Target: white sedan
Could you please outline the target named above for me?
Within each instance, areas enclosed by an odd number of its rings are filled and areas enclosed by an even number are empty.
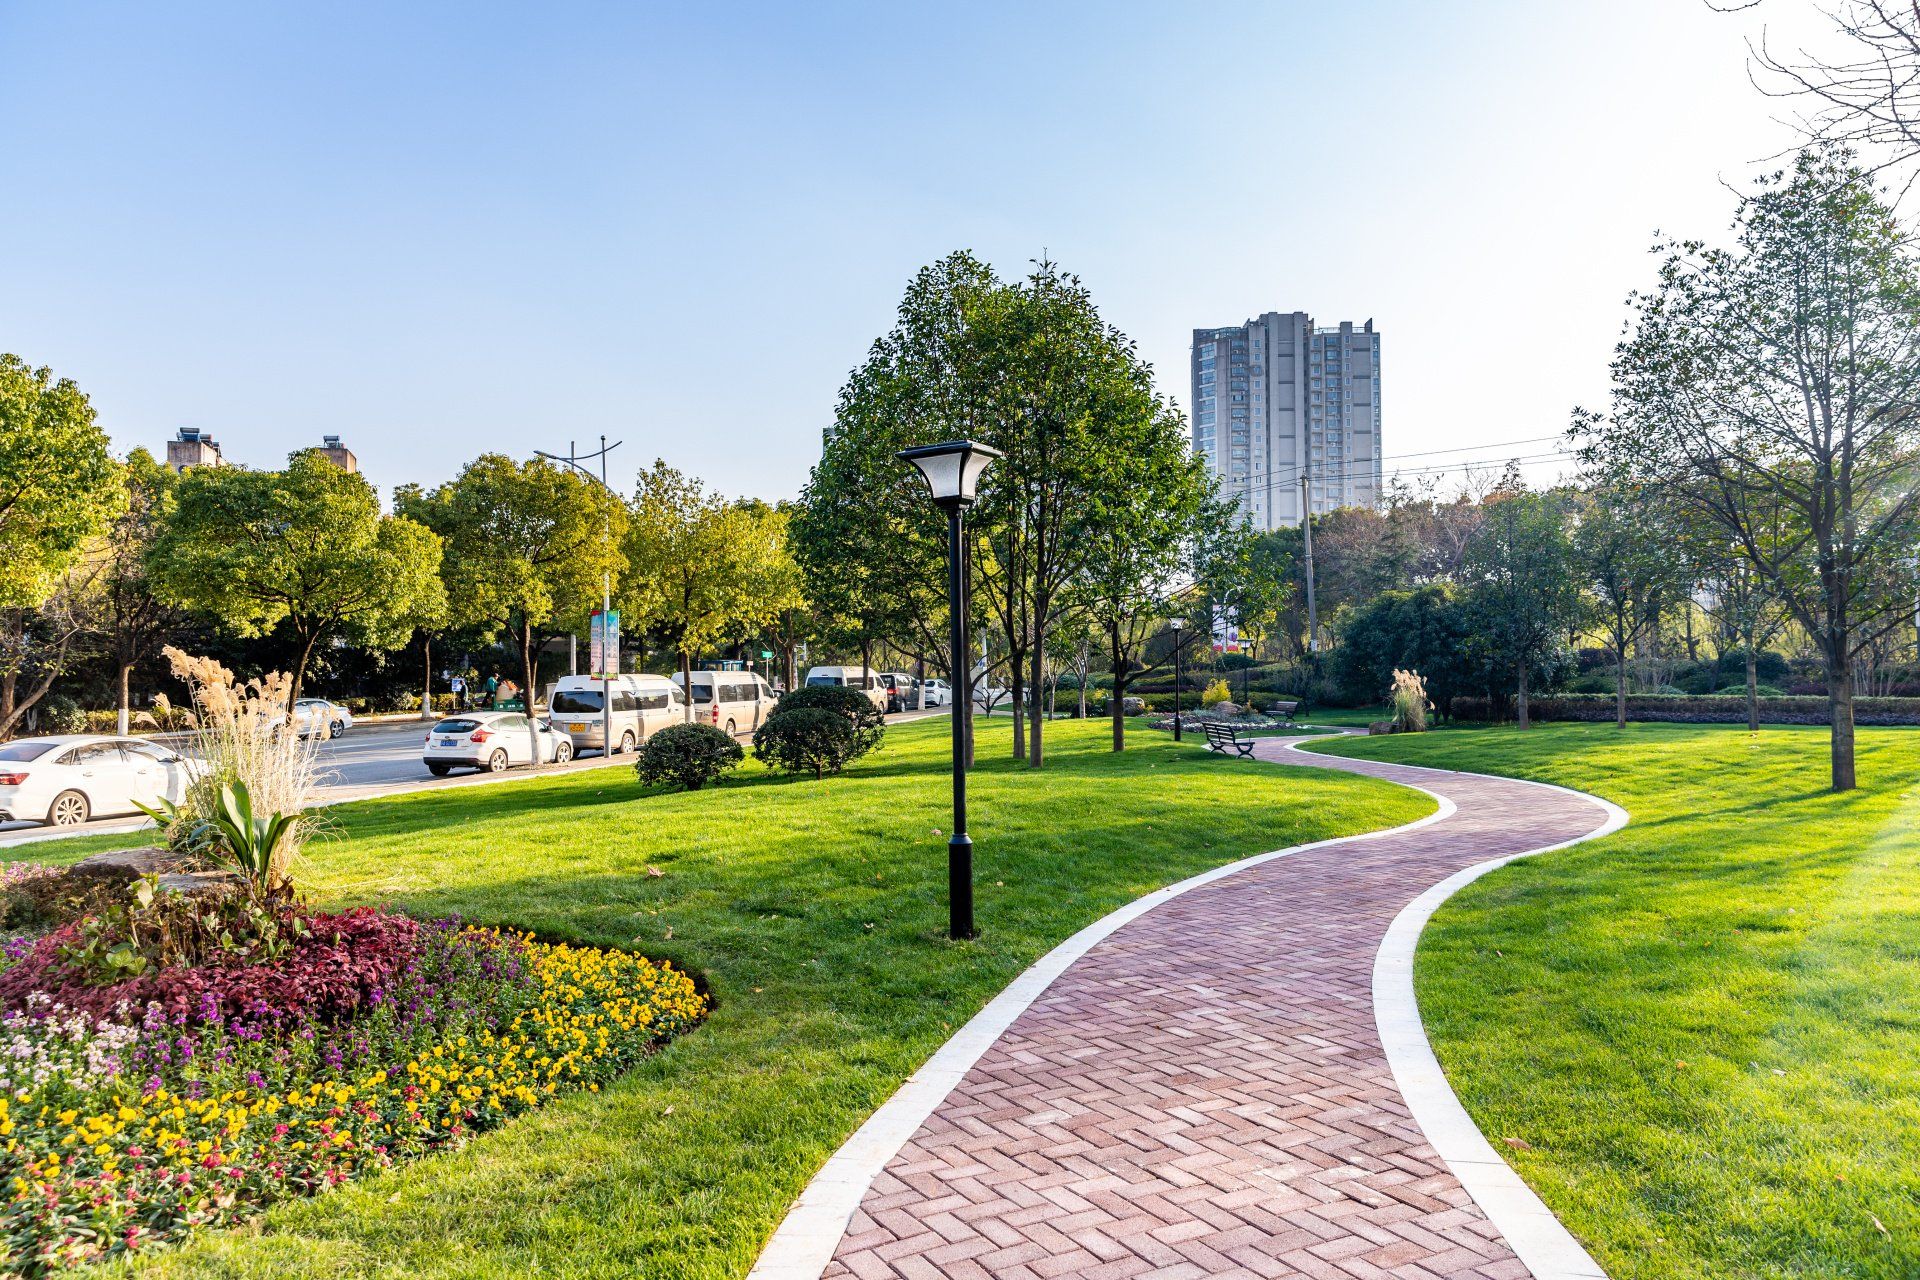
[[[488,711],[463,714],[442,719],[429,732],[423,744],[423,760],[429,772],[436,777],[445,776],[452,768],[461,767],[500,773],[513,766],[528,764],[533,758],[526,714]],[[548,720],[535,720],[535,730],[540,741],[540,762],[565,763],[573,758],[573,741],[566,732],[555,733]]]
[[[154,743],[132,739],[86,735],[60,735],[22,739],[0,744],[0,820],[40,821],[55,826],[77,826],[96,816],[138,813],[136,802],[152,805],[163,799],[181,802],[197,768],[197,763]]]
[[[354,723],[352,713],[345,707],[322,698],[302,698],[295,703],[293,713],[295,728],[300,737],[305,738],[317,733],[330,738],[337,738]]]

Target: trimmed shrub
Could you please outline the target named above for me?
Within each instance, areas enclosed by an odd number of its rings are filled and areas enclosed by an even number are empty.
[[[754,732],[754,754],[759,761],[792,774],[812,773],[816,780],[831,772],[836,774],[866,751],[860,735],[848,718],[825,708],[805,706],[778,710]]]
[[[1680,696],[1630,696],[1627,700],[1627,719],[1644,722],[1714,723],[1746,723],[1745,697]],[[1529,699],[1530,718],[1537,720],[1609,722],[1616,718],[1614,697],[1563,696]],[[1774,724],[1823,725],[1829,723],[1829,707],[1826,697],[1762,697],[1759,701],[1760,720]],[[1861,726],[1920,725],[1920,698],[1855,698],[1855,723]],[[1495,710],[1484,697],[1461,697],[1453,699],[1453,717],[1465,721],[1486,721],[1496,718]]]
[[[841,686],[802,686],[782,696],[775,709],[776,714],[790,710],[817,709],[839,714],[849,721],[861,743],[857,754],[864,754],[878,746],[883,738],[886,726],[884,716],[863,691]]]
[[[1222,679],[1213,682],[1206,687],[1201,696],[1202,707],[1209,707],[1230,700],[1231,692],[1226,681]]]
[[[641,747],[633,769],[640,782],[649,785],[678,784],[690,791],[700,789],[705,783],[719,780],[743,761],[744,752],[740,744],[722,730],[705,723],[687,723],[667,727],[649,737]]]

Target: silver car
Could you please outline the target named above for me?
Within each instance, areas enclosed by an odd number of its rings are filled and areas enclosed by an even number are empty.
[[[446,776],[453,768],[467,768],[500,773],[511,767],[531,763],[533,755],[526,713],[486,711],[460,714],[444,718],[433,726],[423,744],[423,762],[434,777]],[[540,763],[566,763],[574,757],[573,740],[564,732],[556,733],[548,720],[535,720]]]

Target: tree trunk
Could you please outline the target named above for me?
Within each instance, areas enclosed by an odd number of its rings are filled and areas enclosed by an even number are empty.
[[[130,674],[133,664],[123,659],[117,665],[117,733],[123,737],[129,733],[130,723],[130,700],[129,696]]]
[[[1626,647],[1623,640],[1616,649],[1617,658],[1616,669],[1616,727],[1624,731],[1627,725],[1627,676]]]
[[[1032,704],[1030,719],[1031,726],[1028,756],[1029,767],[1036,769],[1043,767],[1044,759],[1042,700],[1046,700],[1045,661],[1045,639],[1044,631],[1037,638],[1031,653],[1030,682]],[[1036,610],[1043,613],[1046,606],[1046,601],[1036,601]]]
[[[525,621],[523,625],[522,648],[524,685],[522,691],[522,698],[527,719],[530,749],[530,768],[542,764],[535,710],[535,691],[537,676],[537,658],[533,637],[533,627],[530,621]]]
[[[422,719],[433,719],[431,655],[431,635],[422,631],[423,647],[423,686]]]
[[[1113,677],[1113,691],[1110,701],[1110,713],[1112,721],[1112,751],[1121,752],[1125,750],[1125,725],[1124,700],[1129,664],[1122,652],[1119,627],[1116,622],[1110,628],[1110,651],[1112,655]]]
[[[1746,647],[1745,659],[1746,693],[1749,732],[1756,733],[1759,729],[1759,716],[1757,686],[1757,659],[1751,644]]]
[[[1854,691],[1844,662],[1836,667],[1829,666],[1829,694],[1831,721],[1830,751],[1831,765],[1831,789],[1837,792],[1852,790],[1856,785],[1854,750],[1855,737],[1854,714]]]
[[[679,666],[681,677],[681,687],[685,695],[685,704],[684,721],[690,724],[694,722],[693,702],[691,694],[691,655],[683,645],[679,650]]]
[[[1025,738],[1025,712],[1023,704],[1025,674],[1023,666],[1026,651],[1022,650],[1009,655],[1009,690],[1012,701],[1011,709],[1013,718],[1013,739],[1012,756],[1017,761],[1024,760],[1026,755]]]
[[[863,636],[861,644],[863,679],[871,674],[872,662],[872,641],[870,637]]]
[[[295,706],[302,695],[304,684],[304,673],[309,663],[311,651],[320,636],[317,631],[304,640],[292,674],[286,718],[289,725],[295,724]]]
[[[1526,664],[1523,662],[1517,665],[1517,686],[1516,709],[1518,727],[1523,730],[1530,728],[1528,696],[1528,673]]]

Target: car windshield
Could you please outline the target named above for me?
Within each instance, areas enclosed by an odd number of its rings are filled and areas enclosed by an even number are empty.
[[[554,693],[551,704],[551,712],[556,715],[599,715],[603,705],[601,692],[594,690],[559,690]]]
[[[480,726],[480,722],[472,719],[451,718],[438,722],[431,731],[437,733],[459,733],[475,729]]]
[[[60,744],[52,741],[27,739],[0,745],[0,761],[23,762],[35,760],[57,748]]]
[[[843,684],[842,678],[833,676],[809,676],[806,682],[809,686],[839,686]]]

